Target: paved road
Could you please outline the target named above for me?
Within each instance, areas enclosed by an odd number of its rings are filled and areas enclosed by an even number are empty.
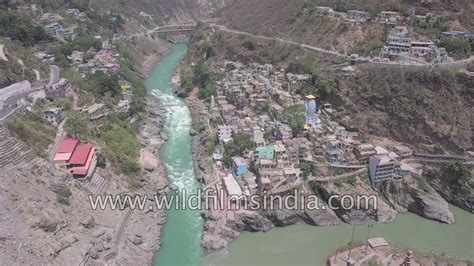
[[[284,43],[298,46],[311,50],[322,53],[333,55],[339,57],[347,57],[347,55],[339,53],[339,52],[329,50],[318,47],[308,45],[288,40],[260,35],[253,34],[248,32],[241,31],[229,29],[223,25],[211,24],[211,27],[216,27],[220,30],[226,32],[235,34],[248,36],[256,38],[265,40],[276,41]]]
[[[215,24],[211,24],[211,27],[216,28],[221,31],[241,35],[249,36],[251,37],[265,40],[276,41],[293,45],[296,45],[309,50],[315,51],[320,53],[332,55],[338,57],[347,57],[347,55],[338,52],[325,49],[305,44],[279,38],[271,37],[260,35],[253,34],[248,32],[230,29],[222,25]],[[455,69],[462,68],[469,63],[474,61],[474,55],[469,58],[450,62],[446,62],[437,64],[428,63],[412,62],[404,63],[406,62],[396,62],[392,61],[388,62],[375,62],[370,58],[366,58],[360,57],[359,59],[373,64],[388,65],[398,65],[418,67],[428,67],[437,66],[443,68],[451,69]]]
[[[0,44],[0,58],[4,60],[4,61],[8,61],[8,59],[5,54],[4,51],[4,45],[2,44]]]
[[[7,116],[19,106],[19,101],[23,99],[32,93],[38,91],[44,87],[44,83],[36,83],[32,85],[29,81],[23,81],[11,85],[0,90],[0,120],[2,120]]]
[[[58,82],[60,77],[60,71],[58,66],[54,65],[50,65],[50,80],[48,84],[48,88],[49,87]]]

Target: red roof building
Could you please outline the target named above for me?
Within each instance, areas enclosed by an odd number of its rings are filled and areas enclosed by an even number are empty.
[[[61,167],[68,168],[73,175],[77,177],[83,177],[89,174],[94,171],[95,167],[95,163],[93,163],[95,152],[95,150],[91,144],[87,144],[81,143],[76,139],[71,138],[67,138],[62,140],[58,147],[57,152],[53,159],[54,162],[57,167]]]
[[[53,159],[53,161],[59,165],[64,166],[66,166],[71,158],[72,154],[78,145],[79,141],[76,139],[70,138],[66,138],[61,141],[59,145],[56,153]]]
[[[79,141],[76,139],[71,138],[67,138],[62,140],[58,148],[57,153],[72,153],[76,147]]]
[[[93,148],[91,144],[79,144],[74,151],[70,160],[69,161],[69,165],[72,166],[84,166],[86,163],[90,153],[91,153],[92,149]]]
[[[77,167],[73,169],[73,175],[78,176],[86,176],[88,173],[90,169],[93,159],[95,152],[94,148],[93,147],[90,153],[89,151],[89,154],[85,163],[83,167]]]

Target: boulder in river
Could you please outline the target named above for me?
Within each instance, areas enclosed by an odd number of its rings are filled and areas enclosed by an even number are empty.
[[[386,197],[397,209],[405,209],[415,213],[426,218],[431,219],[450,224],[454,222],[454,216],[449,209],[449,204],[430,186],[426,182],[421,189],[420,184],[421,181],[413,179],[404,179],[402,180],[396,180],[389,182],[385,185],[383,190]]]

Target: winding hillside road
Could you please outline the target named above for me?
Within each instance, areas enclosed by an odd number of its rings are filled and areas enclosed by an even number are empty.
[[[248,36],[259,39],[273,41],[277,41],[283,43],[299,46],[306,49],[314,51],[320,53],[331,55],[338,57],[346,57],[347,59],[348,55],[339,53],[340,52],[325,49],[289,40],[278,38],[260,35],[253,34],[248,32],[230,29],[223,25],[214,24],[210,24],[211,28],[230,33],[235,34]],[[381,65],[397,65],[411,67],[431,67],[436,66],[447,69],[458,69],[463,68],[469,63],[474,61],[474,56],[468,57],[470,58],[460,60],[435,64],[431,63],[423,63],[411,62],[407,63],[393,62],[376,62],[369,58],[359,57],[359,60],[374,64]]]
[[[58,66],[54,65],[50,65],[50,80],[48,84],[48,88],[49,87],[58,82],[60,77],[60,71]]]
[[[339,53],[339,52],[329,50],[296,42],[279,38],[271,37],[260,35],[253,34],[248,32],[241,31],[229,29],[223,25],[211,24],[211,27],[216,28],[218,28],[218,30],[226,32],[235,34],[248,36],[256,38],[265,40],[276,41],[293,45],[299,46],[303,48],[315,51],[321,53],[333,55],[339,57],[347,57],[347,55]]]

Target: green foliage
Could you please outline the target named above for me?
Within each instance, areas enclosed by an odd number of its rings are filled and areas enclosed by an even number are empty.
[[[52,40],[42,27],[34,24],[30,17],[17,13],[13,11],[8,11],[0,10],[0,36],[4,36],[22,42],[26,46],[30,46],[38,43],[39,42]]]
[[[117,164],[120,168],[120,170],[126,174],[136,174],[139,172],[140,168],[137,162],[139,151],[139,146],[138,142],[133,134],[122,127],[116,124],[108,122],[104,127],[102,132],[105,143],[105,152],[106,156],[112,163]]]
[[[199,95],[198,95],[200,99],[209,99],[211,96],[216,94],[217,88],[217,82],[222,79],[222,75],[217,74],[210,72],[207,63],[203,61],[199,61],[194,67],[193,73],[194,75],[194,81],[193,79],[194,84],[198,85],[200,89],[199,90]],[[192,88],[187,84],[187,90]]]
[[[442,19],[439,19],[432,23],[425,21],[415,21],[413,28],[416,33],[429,37],[434,37],[439,36],[440,33],[449,30],[449,26],[447,22]]]
[[[457,38],[443,38],[440,43],[439,45],[444,48],[450,53],[457,57],[465,57],[469,55],[471,51],[471,46],[470,42]]]
[[[313,59],[309,59],[304,61],[303,60],[293,61],[289,63],[287,70],[287,72],[302,74],[308,74],[315,75],[317,74],[317,70]]]
[[[105,156],[101,153],[97,153],[97,167],[101,168],[105,168],[106,166],[106,160]]]
[[[44,155],[49,145],[53,143],[56,134],[56,130],[43,118],[41,114],[37,112],[33,112],[20,115],[7,124],[8,128],[13,135],[17,138],[23,141],[29,145],[36,153],[40,155]]]
[[[287,107],[283,110],[283,118],[290,127],[292,130],[293,135],[297,135],[304,129],[305,117],[302,107],[298,105],[295,105]]]
[[[226,167],[230,167],[232,161],[232,157],[235,156],[243,156],[245,151],[251,149],[252,145],[251,136],[244,133],[238,133],[234,135],[232,140],[225,144],[224,147],[223,162]]]
[[[341,181],[340,180],[336,180],[335,182],[334,180],[334,185],[339,188],[343,187],[343,185]]]
[[[353,176],[351,176],[347,178],[347,184],[348,182],[351,186],[355,186],[357,182],[357,179]]]
[[[199,49],[201,53],[205,55],[206,60],[207,60],[215,55],[214,46],[212,42],[207,40],[205,41],[204,41],[199,45]]]
[[[244,47],[250,51],[255,51],[256,49],[256,45],[253,41],[249,40],[248,40],[244,42],[243,45]]]
[[[368,263],[369,266],[381,266],[384,265],[380,263],[375,260],[369,260]]]
[[[115,97],[121,96],[121,91],[118,80],[118,76],[116,75],[112,75],[110,76],[105,74],[101,72],[96,72],[96,73],[89,76],[89,84],[91,85],[90,89],[93,89],[94,92],[100,94],[98,95],[103,96],[107,94],[105,93],[111,93],[112,96]]]
[[[53,190],[56,194],[56,198],[58,202],[59,203],[65,205],[69,205],[69,198],[71,197],[72,193],[68,187],[62,184],[53,188]]]
[[[434,145],[434,152],[437,154],[444,154],[445,152],[441,145],[437,143]]]
[[[183,89],[185,94],[188,95],[193,89],[193,83],[192,76],[187,72],[181,71],[180,75],[181,79],[181,88]]]
[[[468,167],[463,164],[460,162],[453,162],[455,163],[451,163],[446,166],[446,172],[453,178],[457,181],[459,185],[462,185],[472,179],[471,173]]]
[[[423,177],[419,180],[418,185],[419,189],[420,189],[426,192],[430,192],[431,190],[431,188],[426,178]]]
[[[96,39],[92,36],[88,35],[83,35],[85,36],[81,36],[77,37],[72,41],[68,43],[61,46],[60,45],[60,50],[63,55],[71,55],[73,51],[80,51],[84,52],[89,50],[91,48],[97,49],[97,50],[101,49],[102,45],[102,43],[100,40]]]
[[[301,167],[301,170],[304,177],[312,176],[314,173],[314,169],[313,165],[308,163],[304,163]]]
[[[64,130],[69,134],[75,137],[75,138],[79,138],[83,139],[88,137],[90,133],[89,125],[89,121],[87,117],[87,116],[82,113],[75,111],[74,111],[67,114],[67,119],[64,125]]]
[[[83,79],[83,78],[74,77],[73,83],[82,90],[80,91],[89,93],[96,98],[102,99],[103,101],[112,100],[112,103],[116,103],[122,95],[121,89],[119,83],[119,78],[117,74],[113,75],[107,75],[101,72],[95,72],[97,73],[87,75],[87,77]],[[147,94],[144,91],[143,94]]]
[[[135,68],[130,55],[127,48],[122,45],[118,45],[119,51],[123,58],[121,62],[120,72],[120,76],[131,84],[132,88],[133,96],[131,105],[130,110],[130,115],[136,115],[144,110],[144,104],[146,100],[147,90],[143,82],[143,80]]]

